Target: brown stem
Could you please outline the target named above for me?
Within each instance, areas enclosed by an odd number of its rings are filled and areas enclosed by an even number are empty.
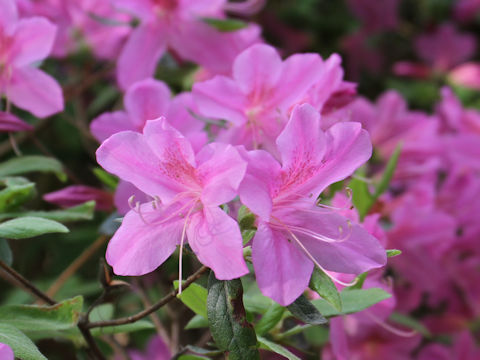
[[[88,323],[89,325],[88,318],[84,315],[82,315],[77,325],[84,338],[88,345],[90,351],[89,352],[90,357],[94,359],[95,360],[106,360],[106,359],[100,350],[88,328]]]
[[[47,295],[53,297],[71,276],[77,272],[79,268],[85,264],[90,258],[107,240],[109,236],[102,235],[93,243],[89,247],[83,251],[81,255],[74,260],[60,275],[57,279],[49,288],[46,292]]]
[[[18,273],[12,268],[2,261],[0,259],[0,267],[22,285],[29,292],[36,297],[42,300],[50,305],[54,305],[57,303],[54,300],[40,290],[28,280]]]
[[[155,304],[148,308],[134,315],[123,318],[115,319],[116,320],[102,321],[94,322],[86,324],[88,329],[99,327],[116,326],[126,324],[133,323],[147,316],[156,311],[168,303],[175,298],[178,292],[178,289],[171,292]],[[202,266],[202,267],[189,277],[187,279],[183,285],[183,289],[185,289],[191,284],[195,281],[208,269],[206,266]]]

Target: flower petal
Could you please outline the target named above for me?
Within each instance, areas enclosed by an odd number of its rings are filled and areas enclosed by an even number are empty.
[[[0,358],[4,360],[14,360],[14,353],[12,349],[7,345],[2,343],[0,343]]]
[[[157,63],[165,50],[165,39],[162,29],[158,26],[150,24],[145,24],[137,27],[131,34],[118,59],[117,68],[117,79],[119,84],[122,89],[128,89],[129,86],[138,81],[151,77],[154,73]]]
[[[313,264],[282,232],[274,230],[264,223],[260,223],[257,231],[253,240],[252,251],[252,259],[259,288],[264,295],[270,297],[281,305],[286,306],[290,304],[300,296],[308,286],[313,269]]]
[[[0,111],[0,132],[13,132],[17,131],[34,130],[33,126],[22,120],[16,116],[10,113]]]
[[[175,212],[179,212],[180,206],[178,203],[173,206],[161,209],[155,209],[149,204],[143,204],[140,208],[141,215],[135,210],[131,210],[124,218],[120,227],[109,242],[106,255],[107,262],[113,267],[115,274],[120,275],[136,276],[145,274],[154,270],[164,262],[175,250],[181,236],[183,225],[185,220],[180,216],[176,216]],[[170,217],[172,219],[164,221]]]
[[[213,270],[217,279],[222,280],[229,280],[240,277],[248,273],[249,271],[243,258],[242,239],[238,224],[229,216],[218,207],[208,207],[192,215],[189,223],[187,229],[188,240],[191,247],[197,256],[200,262],[209,267]]]
[[[49,75],[39,69],[25,67],[27,68],[18,68],[14,70],[11,80],[7,88],[7,96],[11,102],[20,108],[26,109],[28,111],[39,117],[46,117],[62,111],[64,107],[64,101],[61,87],[56,80]]]
[[[17,23],[18,19],[18,13],[16,4],[15,0],[4,0],[0,2],[0,28],[3,28],[7,33],[11,33]]]
[[[11,51],[12,51],[12,62],[17,67],[25,66],[44,59],[48,56],[52,49],[55,38],[57,27],[45,18],[39,17],[32,17],[34,18],[22,19],[20,20],[17,25],[14,37],[15,41]]]
[[[152,79],[147,79],[133,84],[126,93],[124,100],[126,110],[135,126],[141,131],[148,120],[153,120],[166,115],[170,99],[170,90],[165,83]]]
[[[126,181],[120,180],[116,189],[114,197],[114,203],[116,207],[118,212],[123,215],[127,213],[131,210],[131,205],[129,204],[129,200],[133,195],[134,202],[145,203],[152,199],[151,198],[132,184]]]
[[[131,122],[129,117],[126,112],[122,111],[117,111],[113,112],[108,112],[101,115],[94,119],[90,124],[90,130],[95,138],[100,142],[105,141],[109,137],[118,132],[131,130],[132,131],[138,131]]]

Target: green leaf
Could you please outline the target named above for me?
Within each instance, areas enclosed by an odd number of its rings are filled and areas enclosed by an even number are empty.
[[[202,316],[205,320],[207,317],[207,297],[208,293],[206,289],[200,285],[193,283],[185,289],[177,296],[182,302],[194,312],[198,315]],[[174,285],[175,289],[178,289],[178,281],[174,281]]]
[[[8,211],[17,207],[34,197],[36,193],[34,183],[23,184],[11,185],[0,191],[0,212]]]
[[[140,320],[134,323],[121,325],[104,327],[100,328],[95,328],[91,330],[92,336],[98,337],[103,335],[107,335],[121,333],[129,333],[144,330],[148,330],[155,329],[154,324],[149,321],[145,320]]]
[[[60,210],[46,211],[34,211],[18,212],[0,213],[0,220],[12,218],[29,217],[34,217],[46,219],[60,222],[65,223],[70,222],[90,220],[93,219],[95,206],[95,201],[92,200],[80,205],[75,206],[70,208]]]
[[[328,317],[349,314],[359,312],[381,301],[391,297],[392,295],[379,288],[371,288],[369,289],[359,289],[343,291],[340,294],[343,306],[341,312],[336,309],[325,300],[321,299],[313,300],[312,302],[315,306],[323,315]]]
[[[260,359],[257,344],[256,334],[252,326],[247,320],[242,298],[243,292],[242,284],[240,279],[236,279],[229,281],[223,281],[217,280],[212,271],[209,276],[208,285],[207,312],[211,334],[218,348],[228,353],[229,360],[256,359]]]
[[[67,177],[63,170],[62,164],[57,160],[53,158],[42,156],[35,155],[29,156],[16,157],[0,164],[0,177],[10,176],[34,172],[43,172],[47,173],[52,172],[62,181],[66,181]]]
[[[367,183],[362,178],[364,175],[364,171],[359,170],[356,174],[360,178],[354,178],[349,182],[348,186],[352,191],[352,202],[355,207],[359,213],[360,219],[363,219],[370,209],[374,202],[374,197],[370,194]]]
[[[386,250],[387,256],[388,258],[395,257],[399,255],[401,255],[402,251],[397,249],[388,249]]]
[[[209,358],[207,357],[197,355],[187,354],[186,355],[182,355],[176,359],[180,360],[209,360]]]
[[[260,336],[257,337],[257,338],[261,345],[261,348],[274,352],[290,360],[301,360],[301,359],[284,347],[274,342],[268,340]]]
[[[10,325],[4,324],[3,321],[0,325],[0,343],[6,344],[11,347],[14,352],[16,358],[24,360],[47,360],[46,356],[43,356],[33,342],[24,334],[21,331]]]
[[[335,307],[338,311],[342,311],[342,304],[339,292],[333,282],[321,269],[315,268],[310,281],[310,288],[317,292],[320,296],[326,300]]]
[[[0,237],[11,239],[21,239],[34,237],[50,233],[66,233],[70,231],[63,225],[55,221],[36,217],[21,217],[11,220],[9,220],[0,224]]]
[[[355,282],[354,284],[348,287],[344,288],[344,291],[348,291],[358,289],[362,289],[364,283],[367,277],[368,273],[369,272],[365,272],[363,273],[362,273],[356,277]]]
[[[97,167],[93,169],[93,171],[94,175],[105,185],[112,190],[115,190],[118,184],[118,178],[117,178],[104,170],[101,168]]]
[[[302,295],[286,308],[291,312],[293,316],[302,321],[308,324],[317,325],[323,324],[327,323],[327,320],[307,298],[303,295]]]
[[[78,296],[74,298],[66,300],[53,306],[21,305],[9,305],[0,307],[0,317],[2,324],[8,324],[13,326],[22,331],[28,332],[56,330],[68,329],[76,326],[83,304],[83,297]]]
[[[202,328],[208,327],[208,320],[205,318],[199,315],[195,315],[187,324],[185,327],[186,330]]]
[[[234,19],[225,19],[211,18],[205,17],[201,19],[209,25],[222,32],[230,32],[238,30],[245,28],[248,24],[245,22],[240,20]]]
[[[113,304],[107,303],[95,307],[90,313],[89,316],[89,321],[92,322],[109,320],[113,318],[114,310],[114,308]]]
[[[280,321],[286,309],[275,302],[266,312],[255,326],[255,332],[259,335],[263,335],[267,333],[277,325]]]
[[[303,332],[315,326],[308,324],[304,324],[306,325],[297,325],[281,334],[276,336],[277,339],[280,340]]]
[[[376,188],[375,192],[373,196],[374,200],[375,200],[388,189],[388,187],[393,176],[398,163],[398,161],[401,151],[402,143],[398,144],[388,162],[386,166],[381,179]]]
[[[7,265],[11,266],[13,262],[13,257],[12,252],[8,243],[6,239],[1,239],[0,237],[0,260],[7,264]]]

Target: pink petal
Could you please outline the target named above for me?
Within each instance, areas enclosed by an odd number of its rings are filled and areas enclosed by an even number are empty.
[[[203,203],[212,206],[218,206],[228,202],[234,198],[237,194],[237,190],[245,174],[247,163],[240,156],[237,151],[231,144],[212,143],[202,149],[197,155],[198,166],[197,173],[202,180],[203,189],[201,198]]]
[[[11,34],[18,20],[18,13],[16,4],[15,0],[2,0],[0,3],[0,28],[3,28],[7,34]]]
[[[90,124],[90,130],[95,138],[100,142],[104,141],[109,137],[114,134],[122,131],[126,131],[130,130],[134,131],[138,131],[131,122],[129,117],[126,112],[122,111],[118,111],[114,112],[108,112],[101,115],[94,119]]]
[[[12,51],[12,63],[17,67],[21,67],[44,59],[48,56],[52,49],[55,38],[57,27],[45,18],[35,17],[34,18],[22,19],[18,22],[15,34],[15,41],[11,51]]]
[[[273,299],[281,305],[286,306],[290,304],[300,296],[308,286],[313,268],[313,263],[307,259],[305,255],[281,232],[272,229],[264,223],[260,223],[257,231],[253,240],[252,251],[252,257],[257,281],[260,289],[263,294]]]
[[[61,88],[56,80],[39,69],[26,67],[28,68],[18,68],[13,71],[12,77],[7,89],[7,96],[11,102],[18,107],[26,110],[39,117],[46,117],[64,110],[64,102]]]
[[[99,210],[110,210],[113,204],[112,194],[100,189],[82,185],[73,185],[54,192],[43,195],[43,199],[48,202],[64,207],[70,207],[79,205],[91,200],[96,201],[96,208]]]
[[[187,229],[188,240],[191,247],[197,256],[200,262],[209,267],[213,270],[217,279],[222,280],[229,280],[240,277],[248,273],[249,271],[243,258],[242,239],[237,222],[230,217],[218,207],[208,207],[192,215],[189,223]]]
[[[170,99],[170,90],[166,84],[160,81],[150,79],[146,79],[133,84],[126,93],[124,100],[126,110],[131,120],[136,127],[141,130],[145,125],[148,120],[153,120],[166,115]]]
[[[12,349],[7,345],[2,343],[0,343],[0,359],[5,360],[14,360],[14,353]]]
[[[223,76],[217,76],[214,78],[204,82],[194,84],[193,89],[193,94],[199,110],[202,115],[215,119],[222,119],[237,125],[243,125],[247,120],[244,111],[248,103],[246,97],[240,90],[237,84],[232,80]]]
[[[266,221],[270,220],[270,215],[272,208],[272,190],[276,181],[280,174],[280,164],[268,152],[261,150],[251,151],[247,151],[240,149],[240,153],[244,159],[248,161],[247,172],[239,188],[239,195],[242,203],[261,218]]]
[[[113,268],[115,274],[120,275],[136,276],[145,274],[154,270],[159,266],[175,251],[176,247],[180,240],[183,226],[185,219],[175,214],[180,208],[179,204],[165,208],[159,209],[155,209],[149,204],[143,204],[140,209],[141,215],[137,211],[131,210],[124,218],[120,227],[109,242],[106,254],[107,261]]]
[[[478,90],[480,90],[480,63],[469,62],[456,67],[450,72],[448,76],[451,81],[459,85]]]
[[[0,112],[0,131],[5,132],[27,131],[34,130],[33,126],[32,126],[11,113]]]
[[[282,61],[278,53],[273,47],[262,44],[256,44],[241,53],[235,60],[233,67],[233,76],[242,92],[248,94],[254,98],[258,95],[266,93],[276,86],[280,78],[282,67]]]
[[[145,203],[152,199],[150,197],[141,191],[132,184],[126,181],[120,180],[116,189],[114,197],[114,203],[116,207],[118,212],[123,215],[127,213],[131,210],[131,206],[129,203],[129,199],[133,198],[135,203]]]
[[[295,177],[296,181],[304,181],[311,177],[316,168],[321,165],[326,149],[325,135],[320,127],[320,113],[308,103],[294,107],[291,118],[282,132],[277,139],[277,145],[282,161],[282,168],[286,176]]]
[[[173,127],[174,127],[186,136],[190,133],[195,132],[202,131],[207,124],[191,114],[199,113],[192,93],[180,93],[172,99],[166,115],[165,116]]]
[[[149,146],[144,138],[142,134],[129,131],[119,133],[115,134],[106,140],[99,148],[96,153],[98,162],[104,169],[126,181],[130,182],[140,190],[152,196],[159,196],[163,201],[168,202],[182,189],[168,177],[166,177],[160,166],[161,162]]]
[[[386,262],[386,255],[385,250],[380,244],[378,240],[371,235],[362,227],[356,224],[352,223],[346,218],[333,212],[329,212],[323,209],[319,209],[314,206],[308,211],[292,211],[287,215],[282,215],[282,221],[288,224],[294,225],[298,228],[302,228],[336,241],[334,242],[326,242],[305,233],[293,231],[301,242],[321,266],[330,271],[352,274],[359,274],[368,270],[384,266]]]
[[[155,15],[153,12],[153,5],[151,0],[113,0],[112,4],[121,11],[125,11],[130,13],[144,21],[151,20]]]
[[[339,315],[338,317],[334,317],[329,320],[330,340],[333,352],[336,360],[346,360],[350,359],[350,353],[348,345],[348,339],[346,331],[345,332],[344,317]]]
[[[153,24],[147,24],[139,26],[132,32],[119,57],[117,67],[117,80],[122,89],[126,89],[136,82],[150,77],[154,74],[156,66],[165,49],[165,43],[164,32],[162,28]]]

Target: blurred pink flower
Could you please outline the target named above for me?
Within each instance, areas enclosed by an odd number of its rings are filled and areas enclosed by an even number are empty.
[[[456,18],[461,21],[469,21],[474,19],[479,14],[480,6],[480,0],[457,0],[454,4],[454,13]]]
[[[55,79],[35,67],[35,63],[44,60],[50,53],[55,37],[56,27],[45,18],[37,17],[19,19],[15,0],[2,0],[0,4],[0,93],[6,96],[8,100],[18,107],[26,110],[39,117],[46,117],[61,111],[64,107],[62,91]]]
[[[384,0],[380,1],[362,0],[348,0],[347,2],[354,15],[362,21],[364,30],[369,33],[379,31],[393,29],[397,27],[399,6],[400,0]]]
[[[79,205],[92,200],[96,201],[96,209],[108,211],[112,209],[113,203],[112,195],[110,193],[100,189],[83,185],[72,185],[57,191],[46,194],[42,197],[45,201],[64,207],[70,207]]]
[[[468,330],[463,332],[455,336],[454,342],[451,346],[435,343],[429,344],[421,350],[418,356],[418,360],[476,360],[480,358],[480,348],[476,345],[475,340]]]
[[[7,345],[2,343],[0,343],[0,359],[5,360],[14,360],[14,353],[12,349]]]
[[[0,111],[0,132],[7,132],[26,131],[33,130],[33,126],[32,126],[11,113],[3,112]]]
[[[170,360],[172,356],[170,351],[167,345],[164,341],[160,336],[155,336],[148,341],[146,352],[141,352],[137,350],[133,350],[128,352],[131,360]]]

